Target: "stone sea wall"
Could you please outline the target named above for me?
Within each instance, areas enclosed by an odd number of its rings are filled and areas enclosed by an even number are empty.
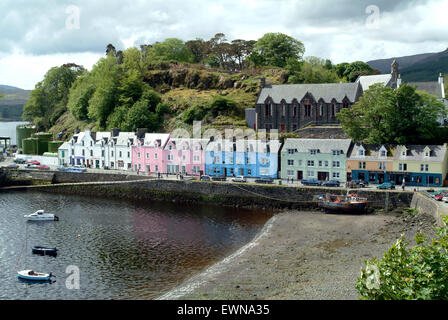
[[[117,198],[147,201],[149,200],[168,201],[179,203],[207,203],[217,205],[240,207],[272,209],[285,209],[316,210],[317,206],[313,198],[316,195],[329,192],[341,194],[345,194],[347,190],[339,189],[317,188],[299,188],[275,185],[241,184],[236,184],[220,182],[186,181],[147,179],[125,183],[104,182],[104,184],[58,185],[45,186],[41,188],[33,188],[41,191],[102,197]],[[375,191],[359,190],[358,195],[369,198],[369,211],[383,209],[388,203],[388,211],[403,207],[409,207],[413,196],[413,192],[387,191]]]

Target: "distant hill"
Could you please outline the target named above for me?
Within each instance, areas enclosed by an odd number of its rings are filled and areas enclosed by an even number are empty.
[[[428,53],[409,56],[397,57],[369,61],[367,62],[370,66],[379,70],[383,73],[390,73],[390,67],[393,60],[396,59],[399,64],[400,73],[404,81],[437,81],[439,73],[448,74],[448,49],[438,53]]]
[[[0,98],[0,119],[15,120],[21,120],[23,110],[23,106],[27,103],[30,95],[31,90],[24,90],[16,87],[5,85],[0,85],[0,94],[4,96],[3,98]]]

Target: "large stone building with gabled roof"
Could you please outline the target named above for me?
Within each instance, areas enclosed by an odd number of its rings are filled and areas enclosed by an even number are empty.
[[[278,129],[279,132],[286,132],[293,131],[311,124],[319,125],[334,124],[338,124],[339,122],[335,115],[343,108],[349,108],[357,101],[362,94],[362,89],[360,83],[326,83],[324,84],[304,84],[282,85],[266,85],[262,87],[256,102],[255,111],[255,122],[254,129]]]

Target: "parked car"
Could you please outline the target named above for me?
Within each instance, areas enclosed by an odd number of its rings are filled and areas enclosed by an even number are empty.
[[[338,187],[340,186],[340,182],[336,180],[329,180],[331,181],[327,181],[323,183],[323,186],[330,187]]]
[[[376,186],[377,189],[395,189],[395,185],[393,183],[389,182],[385,182],[381,184]]]
[[[31,160],[26,163],[28,164],[33,164],[39,166],[40,164],[40,162],[35,160]]]
[[[348,187],[351,188],[359,188],[357,187],[363,188],[368,186],[369,184],[368,182],[363,180],[357,179],[348,182]]]
[[[200,180],[203,181],[211,181],[211,177],[207,175],[204,175],[200,177]]]
[[[26,162],[26,160],[22,158],[17,158],[13,160],[15,163],[20,164],[25,164]]]
[[[271,178],[265,177],[261,178],[259,178],[255,180],[255,183],[267,184],[271,184],[275,181]]]
[[[313,178],[314,179],[303,180],[301,181],[302,185],[313,186],[318,186],[322,185],[322,181],[318,180]]]
[[[441,201],[442,201],[446,203],[448,203],[448,196],[444,196]]]
[[[26,168],[33,169],[34,169],[40,166],[38,164],[28,163],[27,164],[26,163],[24,167]]]
[[[45,165],[41,165],[37,167],[37,169],[42,170],[50,170],[50,167],[49,167]]]
[[[5,166],[3,166],[4,168],[11,169],[18,169],[19,167],[19,165],[12,163],[14,164],[9,164]]]
[[[244,183],[247,182],[245,178],[243,177],[245,176],[238,176],[231,179],[232,182],[240,182]]]
[[[226,177],[224,176],[213,176],[212,179],[212,181],[226,181]]]

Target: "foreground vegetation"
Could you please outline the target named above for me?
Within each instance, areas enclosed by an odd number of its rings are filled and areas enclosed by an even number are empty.
[[[416,299],[427,300],[444,300],[448,299],[448,280],[447,276],[448,268],[448,217],[444,217],[444,227],[438,228],[438,233],[434,239],[429,239],[425,234],[419,234],[415,237],[416,245],[412,246],[404,240],[402,235],[393,246],[387,251],[381,259],[373,259],[365,263],[366,267],[361,270],[361,275],[357,280],[356,288],[364,300],[412,300]]]

